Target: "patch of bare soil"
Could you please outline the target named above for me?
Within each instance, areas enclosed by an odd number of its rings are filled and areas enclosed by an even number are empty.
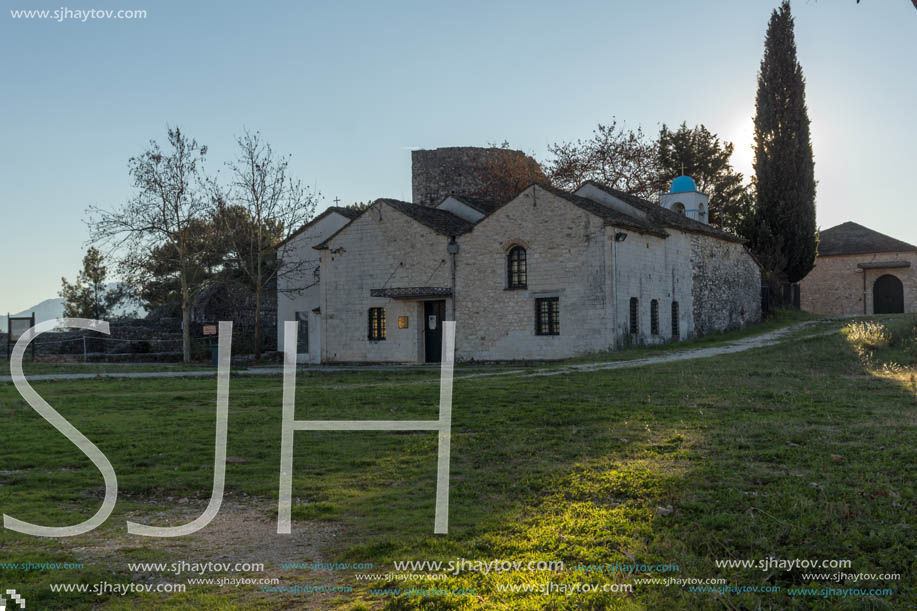
[[[178,498],[144,499],[152,505],[169,506],[165,511],[129,511],[111,517],[108,523],[118,525],[114,528],[103,528],[90,534],[60,541],[86,566],[129,575],[132,581],[140,583],[187,583],[187,579],[206,578],[279,579],[273,584],[225,585],[218,591],[251,600],[270,601],[272,608],[320,609],[328,607],[331,600],[342,595],[329,593],[299,594],[265,593],[261,591],[262,585],[292,586],[297,584],[315,586],[351,585],[350,572],[283,568],[282,563],[330,562],[341,533],[339,526],[325,522],[294,521],[291,534],[276,534],[276,501],[249,497],[230,500],[228,493],[216,517],[204,528],[191,535],[179,537],[146,537],[128,534],[123,520],[158,526],[176,526],[193,521],[206,510],[206,501]],[[165,570],[129,568],[128,564],[155,563],[165,564]],[[215,585],[187,584],[189,593],[201,587],[214,592]],[[229,570],[212,570],[215,564],[232,566]],[[248,564],[264,565],[264,571],[253,570]],[[183,570],[179,576],[174,569],[176,563]]]

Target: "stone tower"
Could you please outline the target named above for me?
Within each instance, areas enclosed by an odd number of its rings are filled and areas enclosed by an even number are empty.
[[[707,224],[709,213],[709,196],[698,191],[694,180],[688,176],[678,176],[672,183],[669,193],[665,193],[660,196],[660,206],[686,216],[694,220]]]
[[[546,184],[547,180],[537,161],[520,151],[502,148],[460,147],[412,150],[412,203],[428,206],[437,206],[447,195],[462,195],[478,197],[501,203],[509,200],[530,184],[537,182]]]

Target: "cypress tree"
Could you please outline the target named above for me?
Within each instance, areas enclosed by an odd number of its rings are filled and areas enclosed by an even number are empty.
[[[754,164],[756,191],[755,225],[750,242],[772,280],[799,281],[813,268],[816,251],[815,197],[816,187],[809,121],[805,99],[805,80],[797,59],[793,20],[788,0],[784,0],[771,16],[766,36],[764,53],[759,72],[754,124],[755,152]]]

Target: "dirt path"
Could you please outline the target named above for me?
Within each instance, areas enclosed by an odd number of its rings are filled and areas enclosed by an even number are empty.
[[[555,370],[530,373],[533,376],[558,375],[567,373],[636,367],[687,360],[706,358],[745,351],[751,349],[769,346],[785,341],[786,336],[812,325],[817,321],[808,321],[766,333],[733,341],[720,346],[669,352],[655,356],[630,360],[581,364],[564,366]],[[831,329],[823,334],[835,333],[835,329]]]
[[[227,492],[217,516],[205,527],[193,535],[173,538],[151,538],[128,534],[123,524],[110,526],[101,535],[97,532],[57,541],[67,550],[88,566],[126,576],[136,583],[151,584],[162,583],[187,584],[189,592],[200,587],[232,596],[232,608],[256,607],[270,600],[276,603],[278,594],[262,593],[262,586],[306,584],[313,586],[352,585],[354,571],[283,567],[285,563],[316,563],[328,567],[342,528],[332,523],[297,520],[290,534],[279,535],[276,531],[277,524],[271,510],[276,507],[276,501],[236,494],[233,499]],[[176,525],[189,523],[203,513],[207,503],[201,500],[175,497],[159,498],[128,497],[131,502],[164,506],[165,510],[135,509],[120,517],[144,524]],[[281,604],[270,608],[325,609],[338,594],[315,592],[308,596],[290,596]],[[191,581],[222,578],[224,586]],[[234,585],[245,579],[244,586]]]

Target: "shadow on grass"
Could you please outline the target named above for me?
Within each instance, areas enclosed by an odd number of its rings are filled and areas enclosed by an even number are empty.
[[[459,469],[471,460],[474,484],[453,486],[454,528],[447,539],[425,535],[369,536],[369,542],[351,547],[343,556],[356,561],[488,559],[563,560],[569,571],[563,574],[461,574],[435,586],[476,589],[477,598],[453,597],[437,604],[467,609],[479,604],[501,608],[669,608],[702,609],[741,608],[892,609],[915,597],[911,563],[917,552],[913,536],[913,473],[906,466],[915,464],[915,397],[894,383],[871,377],[842,339],[835,334],[703,363],[660,366],[640,371],[566,376],[555,389],[530,380],[512,392],[515,408],[502,406],[496,410],[524,428],[480,427],[481,414],[455,428],[476,436],[473,446],[457,442],[452,461]],[[779,592],[757,593],[689,592],[686,587],[636,584],[637,576],[569,572],[574,565],[630,564],[678,564],[678,572],[653,572],[653,577],[720,578],[729,586],[782,588]],[[851,560],[847,569],[815,569],[811,573],[899,573],[900,580],[833,580],[809,575],[806,570],[717,568],[716,561],[769,559]],[[635,584],[633,594],[543,595],[536,590],[547,583]],[[786,590],[796,587],[848,589],[892,588],[891,596],[791,596]],[[526,399],[540,394],[565,396],[562,411],[542,402],[539,410]],[[388,603],[391,608],[420,608],[424,600],[415,598]],[[537,588],[531,593],[499,592],[513,584]],[[457,392],[456,408],[473,398]],[[376,586],[400,587],[396,579]],[[479,505],[495,511],[482,517]]]

